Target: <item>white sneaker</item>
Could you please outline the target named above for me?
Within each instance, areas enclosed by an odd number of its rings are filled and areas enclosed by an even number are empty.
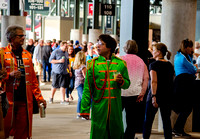
[[[53,98],[50,98],[49,101],[50,104],[54,103],[53,102]]]
[[[76,118],[78,119],[81,118],[80,114],[79,116],[78,114]]]
[[[67,101],[61,101],[60,104],[69,105],[69,102]]]
[[[46,84],[41,82],[40,81],[40,86],[44,86]]]
[[[80,119],[85,120],[87,120],[83,117]]]

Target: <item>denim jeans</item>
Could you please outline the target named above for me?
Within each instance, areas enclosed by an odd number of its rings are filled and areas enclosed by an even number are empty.
[[[66,97],[69,98],[69,94],[71,94],[74,88],[74,84],[75,78],[73,75],[71,78],[70,76],[69,86],[70,87],[66,88]]]
[[[42,62],[43,66],[43,80],[46,81],[46,69],[48,66],[48,80],[50,83],[51,75],[51,63],[49,63],[49,60],[43,60],[43,64]]]
[[[81,102],[83,91],[84,84],[80,84],[76,89],[77,89],[78,97],[77,111],[77,113],[80,113],[81,106]]]

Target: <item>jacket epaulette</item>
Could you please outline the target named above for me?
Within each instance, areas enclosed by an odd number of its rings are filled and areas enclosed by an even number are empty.
[[[116,58],[120,60],[124,63],[125,67],[127,67],[127,64],[125,60],[121,59],[122,58],[115,56],[117,55],[114,55]]]

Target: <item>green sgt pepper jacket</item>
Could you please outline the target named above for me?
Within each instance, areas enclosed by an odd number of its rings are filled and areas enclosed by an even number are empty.
[[[130,86],[130,82],[126,63],[125,61],[117,57],[113,54],[111,58],[110,62],[108,61],[102,56],[97,57],[87,62],[87,69],[86,76],[82,98],[81,103],[81,115],[89,115],[90,111],[91,103],[91,99],[93,99],[92,103],[91,124],[91,128],[90,139],[105,139],[109,137],[109,136],[113,139],[122,139],[124,131],[123,129],[122,114],[121,93],[121,89],[126,89]],[[119,71],[123,77],[124,80],[122,84],[118,84],[114,79],[114,73]]]

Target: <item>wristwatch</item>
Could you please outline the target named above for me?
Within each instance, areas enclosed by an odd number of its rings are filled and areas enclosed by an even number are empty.
[[[151,96],[152,98],[157,96],[155,95],[157,94],[152,94]]]

